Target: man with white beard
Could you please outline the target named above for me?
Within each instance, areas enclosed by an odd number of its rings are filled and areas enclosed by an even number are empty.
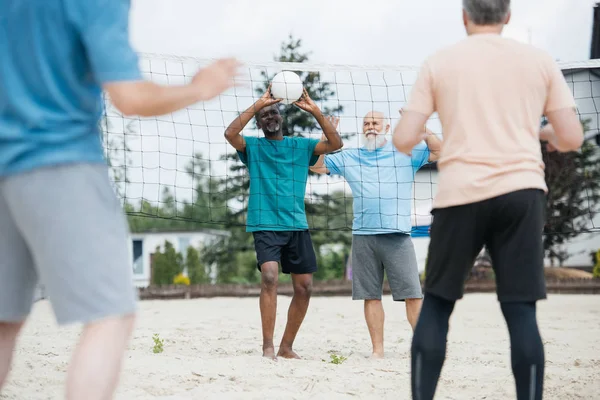
[[[366,322],[371,338],[374,358],[384,358],[383,338],[384,326],[384,312],[381,300],[383,290],[384,272],[386,273],[394,301],[404,301],[408,320],[414,332],[422,302],[422,294],[416,257],[410,234],[411,230],[411,205],[413,184],[416,171],[426,164],[438,159],[441,142],[435,135],[424,127],[428,134],[424,141],[415,146],[410,156],[397,151],[385,135],[391,130],[383,112],[373,111],[366,114],[363,120],[362,147],[349,149],[320,157],[311,170],[316,173],[343,176],[350,186],[353,196],[353,239],[352,244],[353,300],[364,300],[364,310]]]

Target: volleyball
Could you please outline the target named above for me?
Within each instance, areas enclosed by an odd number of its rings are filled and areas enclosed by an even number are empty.
[[[271,94],[276,99],[282,99],[282,104],[291,104],[297,101],[301,98],[303,91],[303,85],[299,76],[295,73],[291,71],[282,71],[273,77],[271,84]]]

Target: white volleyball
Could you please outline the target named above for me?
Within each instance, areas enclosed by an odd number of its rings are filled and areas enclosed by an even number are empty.
[[[276,99],[282,99],[281,103],[289,105],[297,101],[301,98],[303,91],[303,85],[299,76],[295,73],[291,71],[282,71],[273,77],[271,84],[271,94]]]

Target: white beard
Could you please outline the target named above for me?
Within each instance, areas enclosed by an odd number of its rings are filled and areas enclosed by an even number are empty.
[[[369,151],[373,151],[380,147],[385,142],[386,138],[384,134],[375,133],[375,137],[367,137],[367,134],[363,134],[362,137],[362,143],[365,148]],[[370,133],[372,132],[368,132],[366,133]]]

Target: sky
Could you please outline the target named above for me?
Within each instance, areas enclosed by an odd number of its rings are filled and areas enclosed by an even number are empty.
[[[460,0],[216,0],[132,0],[130,35],[133,47],[139,52],[195,57],[205,59],[234,56],[245,62],[270,62],[279,50],[281,42],[291,34],[303,41],[303,49],[311,52],[309,63],[349,65],[340,71],[321,75],[321,79],[336,83],[336,101],[346,107],[340,125],[340,131],[347,133],[357,132],[365,112],[373,108],[382,109],[393,119],[407,98],[419,64],[430,54],[465,37]],[[180,112],[154,119],[132,120],[136,134],[130,136],[128,142],[133,163],[127,172],[130,180],[126,196],[134,201],[142,197],[152,201],[159,199],[162,186],[170,186],[178,199],[190,199],[194,185],[184,172],[184,166],[198,150],[209,160],[217,160],[221,154],[233,151],[223,138],[224,128],[256,99],[251,91],[239,89],[204,104],[190,107]],[[504,35],[544,49],[559,61],[579,61],[589,59],[594,0],[512,0],[512,21],[506,28]],[[143,68],[152,80],[161,83],[180,83],[191,76],[197,67],[175,62],[167,62],[159,56],[143,60]],[[340,189],[346,187],[338,180],[328,179],[310,183],[307,192]],[[415,71],[365,72],[364,66],[375,65],[412,66]],[[434,178],[428,177],[415,188],[425,200],[430,200],[435,190]],[[113,115],[111,119],[112,133],[122,136],[123,121]],[[210,174],[215,176],[227,174],[227,164],[214,162]],[[346,148],[358,145],[358,134],[344,144]],[[428,126],[435,132],[440,134],[441,128],[433,119]],[[257,134],[256,130],[246,130],[243,134]],[[313,132],[312,137],[320,137],[320,132]],[[256,76],[257,69],[248,72]]]
[[[454,43],[464,37],[460,0],[306,0],[299,1],[281,0],[133,0],[131,14],[131,37],[133,46],[140,52],[163,53],[209,58],[234,56],[246,61],[270,61],[278,51],[280,43],[291,33],[302,40],[306,49],[312,52],[310,62],[334,64],[383,64],[418,65],[429,54],[443,46]],[[505,32],[506,36],[527,42],[531,31],[531,43],[550,52],[558,60],[571,61],[588,59],[594,0],[512,0],[512,19]]]

